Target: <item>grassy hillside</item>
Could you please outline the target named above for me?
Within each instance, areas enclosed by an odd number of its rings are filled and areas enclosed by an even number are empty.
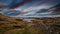
[[[0,14],[0,34],[51,34],[49,33],[54,34],[58,34],[56,32],[60,33],[59,32],[60,28],[59,29],[60,25],[58,25],[60,22],[60,18],[37,18],[34,20],[31,21],[33,22],[27,22],[22,20],[24,19],[19,19],[10,17],[4,16]],[[50,32],[51,30],[52,32]],[[54,31],[52,31],[52,30],[53,30]]]
[[[1,15],[0,16],[0,34],[44,34],[42,30],[39,30],[30,26],[35,25],[33,23],[29,23],[25,21],[21,20],[23,19],[18,19],[5,16]]]

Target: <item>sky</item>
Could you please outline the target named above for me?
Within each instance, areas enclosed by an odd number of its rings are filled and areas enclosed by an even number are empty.
[[[0,0],[0,4],[1,2],[6,4],[6,6],[10,8],[11,6],[11,8],[15,7],[13,8],[18,8],[25,9],[30,7],[39,6],[43,4],[43,5],[47,6],[48,5],[49,6],[60,3],[60,0]]]
[[[0,0],[0,6],[3,6],[1,7],[5,6],[4,7],[10,9],[8,8],[16,10],[20,10],[21,13],[27,13],[25,14],[29,13],[30,14],[40,10],[41,9],[49,9],[51,7],[55,6],[56,4],[60,4],[60,0]],[[31,12],[32,11],[34,12]],[[15,13],[15,12],[14,11],[14,13]],[[19,13],[19,15],[20,15],[20,14]],[[16,16],[17,16],[17,15],[16,14]]]
[[[16,9],[21,10],[23,12],[28,12],[29,10],[29,12],[34,10],[34,11],[42,9],[47,9],[54,6],[55,5],[60,3],[60,0],[30,0],[30,1],[26,3],[21,6],[21,5],[15,8]]]
[[[27,13],[26,16],[27,14],[34,14],[36,11],[39,11],[40,9],[48,9],[58,4],[60,4],[60,0],[32,0],[29,2],[23,5],[23,6],[20,6],[18,8],[15,9],[21,10],[23,13],[29,12],[29,13]],[[33,11],[33,12],[32,12]],[[47,12],[48,13],[48,12]],[[51,13],[51,12],[50,12]],[[43,14],[43,13],[42,13]],[[25,15],[25,14],[24,15]],[[19,16],[20,16],[20,15]]]

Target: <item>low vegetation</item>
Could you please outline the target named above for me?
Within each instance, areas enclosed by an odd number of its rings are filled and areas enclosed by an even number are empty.
[[[27,22],[22,20],[24,19],[19,19],[10,17],[4,16],[0,14],[0,34],[48,34],[50,33],[50,30],[53,30],[53,27],[55,28],[55,26],[58,27],[56,25],[54,26],[53,24],[57,23],[58,22],[59,23],[60,22],[60,18],[39,18],[41,19],[36,18],[35,20],[32,20],[32,22]],[[59,25],[58,28],[59,27],[60,27]],[[43,26],[43,24],[44,24],[44,25]],[[46,27],[45,28],[45,26],[46,26]],[[48,28],[47,29],[47,27],[48,27]],[[55,31],[53,31],[53,32],[54,32]],[[52,34],[52,33],[51,32],[51,34]],[[48,32],[49,32],[49,33],[48,33]]]

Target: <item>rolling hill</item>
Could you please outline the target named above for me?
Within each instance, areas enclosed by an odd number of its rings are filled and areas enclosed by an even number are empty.
[[[60,18],[59,17],[57,18],[33,18],[35,19],[31,21],[33,22],[27,22],[22,19],[19,19],[6,16],[0,14],[0,34],[51,34],[49,33],[53,34],[57,34],[58,33],[59,34],[60,32],[59,33],[60,29]]]

